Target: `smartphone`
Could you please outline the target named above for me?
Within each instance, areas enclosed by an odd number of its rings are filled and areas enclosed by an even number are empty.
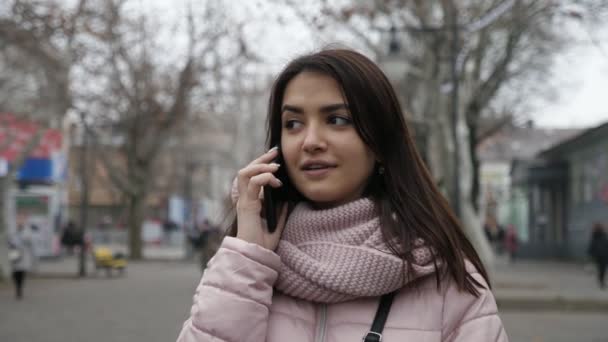
[[[263,187],[264,195],[263,205],[264,209],[264,214],[269,232],[272,233],[276,230],[278,222],[278,214],[277,210],[279,209],[281,204],[286,202],[287,198],[287,175],[281,151],[279,149],[278,155],[272,162],[282,166],[274,174],[284,185],[278,188],[274,188],[268,185]]]

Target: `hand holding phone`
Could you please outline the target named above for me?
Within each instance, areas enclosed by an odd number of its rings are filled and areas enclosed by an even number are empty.
[[[271,162],[279,157],[279,153],[275,147],[254,160],[238,172],[235,184],[237,194],[234,196],[236,205],[237,225],[236,237],[247,242],[256,244],[273,251],[278,245],[287,214],[287,206],[280,203],[288,197],[282,195],[281,189],[285,188],[277,175],[286,175],[285,171],[279,171],[281,166]],[[270,233],[263,219],[267,209],[259,193],[270,192],[268,195],[271,200],[265,202],[274,208],[274,210],[268,210],[272,222],[274,220]],[[277,191],[270,191],[275,186]]]
[[[264,206],[264,216],[266,220],[268,232],[272,233],[276,230],[278,222],[278,213],[279,205],[286,202],[286,188],[285,190],[286,182],[286,175],[284,167],[280,167],[274,175],[285,185],[279,188],[274,188],[270,186],[264,186]],[[276,158],[272,162],[283,166],[284,163],[280,149]]]

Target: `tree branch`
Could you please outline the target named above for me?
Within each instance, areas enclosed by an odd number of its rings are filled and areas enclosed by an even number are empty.
[[[107,145],[103,148],[96,148],[98,156],[99,156],[104,166],[108,171],[108,175],[113,184],[117,187],[124,193],[131,194],[135,193],[135,189],[131,185],[125,173],[110,160],[108,154]],[[104,146],[95,130],[86,123],[86,120],[81,120],[85,133],[83,134],[89,134],[93,141],[93,146]]]

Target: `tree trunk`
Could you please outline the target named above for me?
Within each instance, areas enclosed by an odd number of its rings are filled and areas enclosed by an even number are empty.
[[[86,264],[87,264],[86,259],[87,254],[85,237],[87,232],[88,222],[89,196],[89,176],[90,174],[88,164],[89,145],[88,141],[89,135],[86,127],[83,131],[83,143],[80,152],[80,179],[81,183],[80,214],[80,224],[82,237],[81,242],[80,249],[78,273],[80,277],[85,277],[87,273]],[[85,119],[84,114],[81,114],[81,119],[83,123]]]
[[[128,202],[128,211],[129,247],[129,254],[131,259],[136,260],[141,260],[143,255],[142,252],[142,239],[141,234],[144,217],[145,203],[145,193],[139,193],[129,197]]]
[[[458,134],[458,138],[456,141],[456,148],[458,148],[460,153],[459,163],[455,166],[459,168],[460,196],[460,212],[458,213],[461,219],[465,233],[475,248],[487,270],[492,275],[494,267],[494,254],[483,232],[481,221],[472,204],[471,193],[472,193],[474,172],[471,151],[469,147],[470,137],[471,133],[461,110],[460,114],[457,118],[456,127]]]
[[[480,161],[476,149],[478,141],[477,142],[478,130],[478,121],[468,120],[469,135],[468,142],[469,153],[471,157],[472,169],[472,185],[470,195],[470,201],[472,206],[476,213],[480,213],[479,199],[480,193]]]
[[[464,227],[465,233],[473,245],[486,269],[490,276],[492,276],[494,272],[494,263],[495,259],[493,250],[492,250],[488,241],[483,232],[481,221],[478,214],[474,210],[470,201],[463,200],[461,208],[461,220]]]

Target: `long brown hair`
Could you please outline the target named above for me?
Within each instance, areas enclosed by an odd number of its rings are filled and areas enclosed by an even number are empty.
[[[473,264],[489,284],[488,275],[477,253],[463,232],[461,224],[437,187],[417,150],[397,97],[388,79],[376,64],[360,53],[345,49],[328,49],[300,57],[290,62],[278,76],[272,88],[269,102],[267,122],[267,146],[281,146],[281,109],[285,89],[290,81],[301,72],[317,72],[330,76],[340,84],[358,134],[374,153],[385,170],[382,174],[374,172],[365,192],[376,204],[380,217],[382,232],[392,252],[402,258],[407,269],[412,270],[410,266],[413,261],[412,251],[415,239],[422,238],[434,253],[437,287],[441,282],[445,273],[450,274],[459,288],[478,296],[477,286],[482,286],[465,270],[465,258]],[[295,197],[289,198],[290,202],[302,199],[287,177],[284,185]],[[442,266],[437,265],[439,259]]]

